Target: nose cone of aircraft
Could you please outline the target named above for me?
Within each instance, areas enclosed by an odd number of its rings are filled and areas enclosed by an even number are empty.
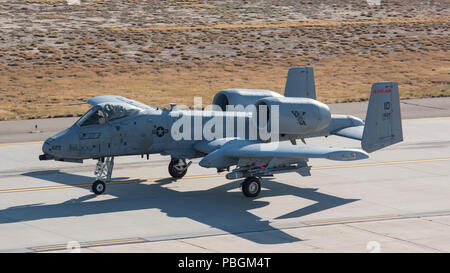
[[[54,154],[52,150],[52,147],[54,140],[53,138],[48,138],[44,143],[42,147],[42,150],[44,154],[40,155],[39,156],[39,160],[50,160],[55,158]]]
[[[50,154],[51,150],[50,142],[54,139],[50,138],[48,139],[44,142],[44,143],[42,147],[42,152],[43,150],[44,154]]]
[[[43,145],[42,148],[43,153],[49,155],[54,156],[60,152],[61,152],[61,139],[52,137],[46,140]]]
[[[66,129],[55,135],[47,139],[44,143],[42,147],[42,152],[43,150],[44,155],[49,155],[50,158],[55,156],[57,157],[66,156],[65,153],[65,146],[67,146],[67,142],[70,142],[71,138],[70,130]]]

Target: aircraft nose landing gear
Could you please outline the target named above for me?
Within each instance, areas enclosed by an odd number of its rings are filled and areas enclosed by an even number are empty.
[[[174,178],[178,179],[183,177],[186,173],[188,168],[192,162],[186,163],[186,160],[184,159],[180,159],[172,158],[170,163],[168,167],[169,174]]]
[[[114,157],[107,157],[105,158],[100,158],[97,163],[95,172],[94,173],[96,177],[96,181],[92,184],[92,188],[91,188],[94,193],[98,195],[103,193],[105,191],[106,187],[105,181],[109,181],[111,180],[112,172],[114,164]]]

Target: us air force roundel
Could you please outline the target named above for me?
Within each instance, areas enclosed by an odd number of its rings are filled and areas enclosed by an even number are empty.
[[[163,128],[165,127],[160,126],[156,128],[157,129],[152,130],[152,134],[156,134],[158,137],[162,137],[163,136],[167,133],[168,133],[168,129]]]

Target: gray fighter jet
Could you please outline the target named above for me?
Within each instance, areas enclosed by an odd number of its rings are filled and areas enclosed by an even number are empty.
[[[316,100],[313,70],[311,67],[294,67],[289,70],[284,95],[268,90],[242,89],[233,89],[221,90],[214,96],[212,109],[183,109],[172,103],[170,109],[159,109],[119,96],[100,96],[92,98],[86,102],[93,107],[71,127],[46,140],[42,148],[44,154],[39,156],[39,160],[52,160],[82,163],[84,159],[98,160],[95,172],[96,179],[92,186],[93,193],[100,194],[106,190],[105,182],[110,182],[115,156],[139,155],[143,157],[156,153],[172,156],[168,169],[171,176],[176,179],[181,178],[185,175],[191,163],[189,159],[202,158],[198,165],[207,168],[216,168],[219,173],[227,170],[226,179],[242,179],[241,188],[246,197],[256,197],[261,189],[260,178],[286,172],[296,172],[303,176],[310,176],[310,167],[307,163],[309,158],[323,158],[342,161],[365,159],[370,153],[403,140],[398,88],[397,82],[381,82],[373,84],[365,122],[354,116],[331,114],[328,106]],[[361,141],[362,150],[311,146],[306,145],[305,138],[336,135]]]

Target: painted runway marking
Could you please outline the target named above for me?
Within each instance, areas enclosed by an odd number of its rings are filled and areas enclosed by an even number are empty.
[[[312,226],[323,225],[329,225],[336,224],[351,223],[360,222],[373,221],[388,220],[399,219],[403,219],[404,217],[403,216],[395,215],[386,215],[388,216],[383,216],[365,217],[361,217],[347,218],[330,220],[316,221],[307,222],[305,223]]]
[[[429,159],[415,160],[403,161],[383,162],[372,163],[352,164],[340,165],[326,166],[312,167],[311,170],[330,169],[342,168],[359,167],[375,166],[390,165],[406,164],[413,163],[420,163],[431,162],[446,161],[450,161],[450,158],[438,158],[434,159]]]
[[[89,247],[102,246],[106,246],[119,245],[133,243],[139,243],[146,242],[146,240],[139,238],[127,238],[123,239],[109,240],[97,241],[82,243],[80,243],[80,247],[84,248]],[[36,247],[32,247],[31,250],[38,251],[47,251],[62,250],[66,250],[68,245],[64,244],[60,244],[58,245],[40,246]]]
[[[32,141],[28,142],[23,142],[7,143],[0,143],[0,146],[11,146],[18,145],[35,144],[41,144],[45,141]]]
[[[363,167],[377,166],[392,165],[404,164],[421,163],[433,162],[446,161],[450,161],[450,158],[436,158],[434,159],[430,159],[414,160],[404,161],[382,162],[372,163],[352,164],[344,165],[322,166],[310,168],[313,170],[332,169],[344,168]],[[83,187],[91,187],[92,184],[77,184],[75,185],[49,186],[15,189],[0,190],[0,193],[9,193],[20,192],[35,191],[44,190],[61,189]],[[152,179],[138,179],[106,182],[107,185],[124,184],[134,183],[151,182],[174,181],[177,179],[169,178],[156,178]],[[207,178],[224,176],[224,174],[212,174],[210,175],[204,175],[190,176],[184,177],[177,180],[192,179]]]
[[[24,192],[29,191],[49,190],[56,189],[74,188],[81,187],[81,188],[86,187],[90,187],[93,185],[91,184],[76,184],[74,185],[51,186],[26,188],[18,189],[0,190],[0,193]],[[106,182],[107,185],[124,184],[135,183],[150,182],[154,182],[174,180],[176,180],[172,178],[157,178],[153,179],[134,179],[130,180],[116,181]],[[205,175],[191,176],[183,177],[182,179],[205,178],[212,177],[225,176],[221,174],[214,174],[212,175]]]

